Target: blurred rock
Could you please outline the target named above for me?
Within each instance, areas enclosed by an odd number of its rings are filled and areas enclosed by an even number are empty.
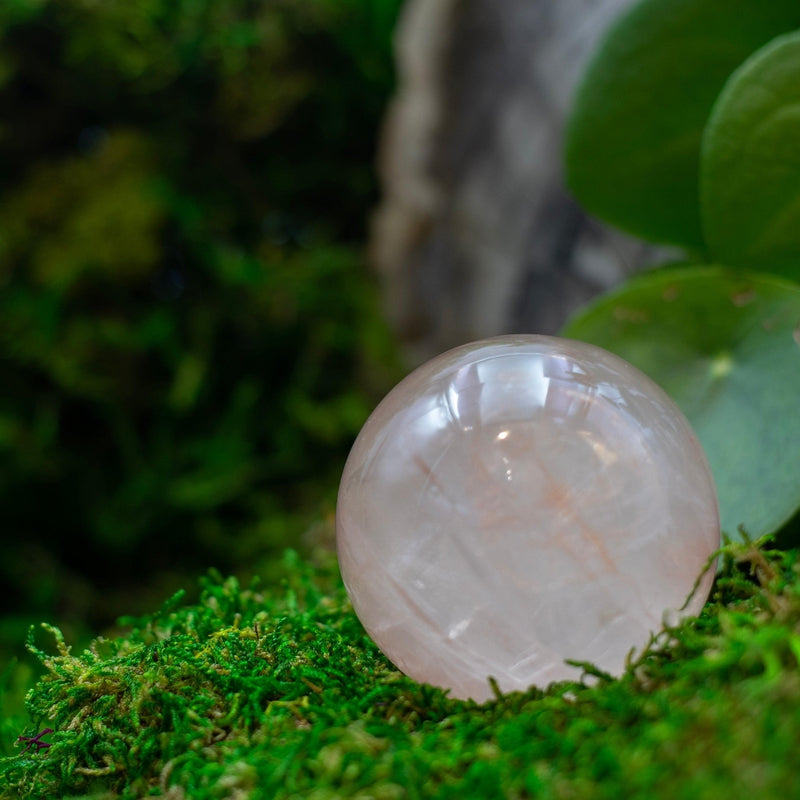
[[[412,365],[447,348],[476,338],[510,332],[555,333],[573,310],[657,255],[655,250],[589,219],[566,192],[562,174],[562,133],[571,97],[587,60],[604,28],[633,0],[424,0],[407,0],[397,33],[398,92],[386,118],[379,161],[384,198],[374,218],[371,257],[383,280],[386,310]]]

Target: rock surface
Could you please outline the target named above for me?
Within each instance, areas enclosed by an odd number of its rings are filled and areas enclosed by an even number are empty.
[[[580,675],[563,660],[591,661],[610,673],[619,674],[632,647],[643,648],[668,611],[680,610],[719,540],[719,522],[714,484],[703,451],[680,411],[654,383],[621,359],[590,345],[548,337],[520,336],[494,339],[448,352],[416,370],[385,398],[363,428],[346,463],[337,507],[337,544],[341,571],[356,612],[372,638],[397,667],[416,680],[450,688],[454,697],[490,698],[489,675],[507,692]],[[710,590],[714,571],[707,571],[683,613],[698,614]]]
[[[588,57],[605,27],[633,0],[407,0],[397,34],[398,92],[386,120],[379,161],[384,198],[375,216],[371,246],[372,259],[383,280],[386,310],[412,364],[417,364],[447,348],[483,337],[509,332],[556,333],[571,312],[599,292],[620,282],[627,274],[656,257],[656,251],[587,218],[564,188],[561,164],[562,133],[571,97]]]

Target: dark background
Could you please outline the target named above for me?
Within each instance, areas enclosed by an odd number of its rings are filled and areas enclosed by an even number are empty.
[[[17,648],[30,624],[46,618],[79,633],[108,626],[119,614],[148,610],[209,567],[268,576],[284,546],[309,547],[308,531],[330,528],[338,479],[349,446],[369,411],[399,374],[394,345],[379,311],[375,282],[362,254],[368,218],[377,196],[373,165],[379,124],[393,84],[391,34],[401,0],[104,0],[5,0],[0,6],[0,528],[4,558],[0,559],[0,648]]]

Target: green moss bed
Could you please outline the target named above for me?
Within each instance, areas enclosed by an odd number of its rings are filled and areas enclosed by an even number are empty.
[[[411,681],[392,667],[367,637],[353,613],[331,555],[305,561],[290,551],[285,558],[285,578],[278,587],[243,586],[214,573],[203,579],[198,603],[177,594],[151,617],[123,621],[125,634],[97,640],[75,655],[58,630],[46,625],[30,645],[45,670],[26,695],[24,712],[13,705],[21,665],[5,669],[0,767],[0,796],[4,798],[262,798],[597,798],[789,798],[800,789],[800,562],[797,551],[777,552],[749,545],[726,545],[714,593],[701,616],[664,630],[645,652],[632,656],[627,673],[615,680],[586,665],[582,680],[502,696],[480,705],[451,699],[443,691]],[[46,727],[53,730],[32,744],[17,737],[34,737]]]

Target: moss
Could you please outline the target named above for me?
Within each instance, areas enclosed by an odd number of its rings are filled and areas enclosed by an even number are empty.
[[[388,663],[364,633],[352,611],[330,556],[313,566],[288,552],[281,591],[242,586],[215,573],[204,579],[199,603],[187,605],[179,593],[151,617],[126,621],[129,630],[123,636],[97,640],[80,655],[73,655],[57,629],[44,626],[55,647],[30,644],[46,671],[27,695],[28,724],[19,723],[13,735],[31,735],[49,726],[48,748],[0,758],[0,796],[10,797],[290,798],[415,798],[420,797],[653,798],[786,797],[797,787],[794,750],[800,723],[800,567],[797,551],[771,552],[748,545],[728,545],[714,594],[700,618],[665,629],[617,680],[587,666],[582,681],[504,695],[482,705],[449,699],[445,692],[406,679]]]

